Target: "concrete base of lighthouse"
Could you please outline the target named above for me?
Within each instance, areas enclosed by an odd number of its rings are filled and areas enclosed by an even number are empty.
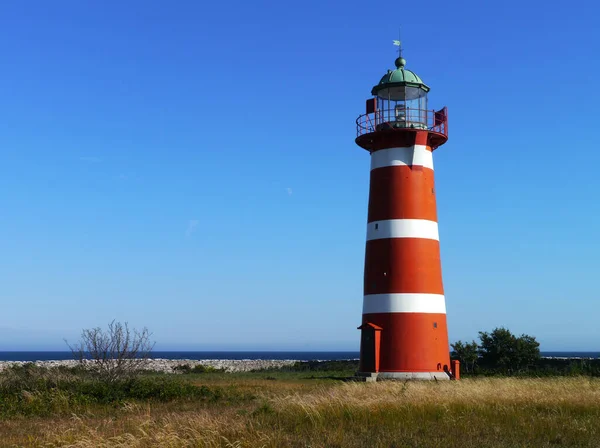
[[[408,380],[450,380],[449,375],[444,372],[378,372],[378,379],[385,379]]]
[[[450,376],[444,372],[376,372],[378,373],[370,372],[357,372],[355,378],[358,380],[368,382],[373,382],[381,380],[424,380],[428,381],[451,380]]]

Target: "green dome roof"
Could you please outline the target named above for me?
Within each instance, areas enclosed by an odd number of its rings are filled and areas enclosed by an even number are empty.
[[[410,87],[419,88],[428,93],[430,89],[417,74],[410,70],[405,69],[406,60],[404,58],[398,57],[395,62],[397,68],[394,70],[390,70],[382,77],[380,81],[372,90],[372,94],[375,95],[382,90],[397,87]]]

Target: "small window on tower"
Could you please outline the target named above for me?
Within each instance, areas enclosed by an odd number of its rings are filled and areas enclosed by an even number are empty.
[[[375,226],[375,230],[378,230],[378,223],[376,223]]]
[[[437,328],[437,322],[434,322],[433,325],[434,328]]]

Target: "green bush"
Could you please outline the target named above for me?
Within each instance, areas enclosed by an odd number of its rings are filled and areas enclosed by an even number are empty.
[[[514,335],[506,328],[496,328],[491,333],[483,332],[479,332],[480,343],[479,348],[480,363],[484,366],[496,369],[508,374],[517,373],[528,369],[538,364],[540,358],[539,342],[532,336],[524,334],[518,337]]]
[[[504,328],[495,328],[491,333],[479,332],[480,343],[475,342],[467,343],[460,341],[455,342],[452,346],[451,358],[460,360],[463,376],[477,375],[488,376],[506,376],[504,375],[531,377],[564,376],[577,376],[582,375],[594,377],[600,377],[600,359],[576,359],[572,358],[562,359],[542,358],[537,340],[533,337],[525,334],[518,336],[513,335],[510,331]]]
[[[451,355],[452,359],[458,359],[461,364],[461,370],[465,373],[473,372],[479,358],[477,342],[473,341],[469,343],[465,343],[461,341],[457,341],[457,342],[451,345],[452,350]]]

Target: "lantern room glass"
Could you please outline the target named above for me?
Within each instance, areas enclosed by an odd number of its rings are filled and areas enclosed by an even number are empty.
[[[383,122],[396,128],[410,128],[427,129],[427,92],[419,87],[411,87],[403,85],[401,86],[388,87],[377,92],[377,108],[380,115],[379,123]]]

